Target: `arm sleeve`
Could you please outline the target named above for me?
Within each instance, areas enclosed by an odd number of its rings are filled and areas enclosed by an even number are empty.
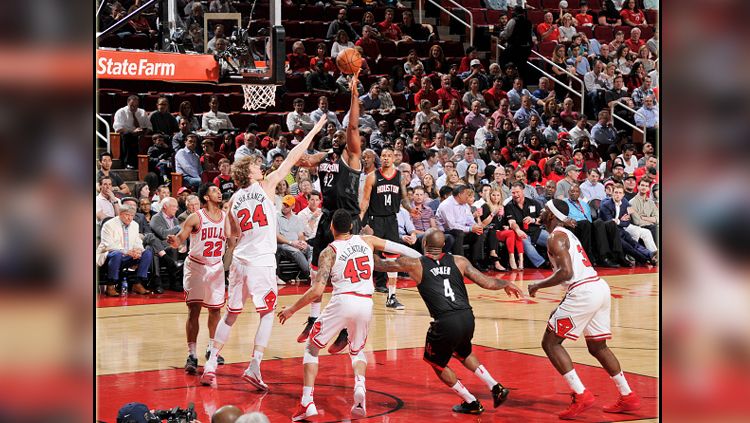
[[[413,258],[417,258],[421,257],[421,254],[414,250],[401,244],[399,244],[385,239],[385,243],[383,251],[387,253],[395,254],[399,254],[408,257]]]

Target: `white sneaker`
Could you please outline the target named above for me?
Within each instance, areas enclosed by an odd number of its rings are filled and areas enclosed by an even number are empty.
[[[297,409],[292,417],[292,421],[302,421],[314,416],[317,416],[318,414],[315,404],[311,400],[311,402],[304,406],[299,403]]]
[[[259,390],[264,391],[269,391],[268,385],[264,383],[262,379],[260,370],[260,366],[255,360],[251,360],[249,367],[243,372],[242,379],[246,381],[255,387]]]
[[[200,379],[200,382],[202,385],[209,386],[216,388],[217,387],[216,376],[216,369],[217,365],[216,362],[209,361],[205,363],[203,373]]]
[[[364,417],[366,414],[366,391],[364,387],[356,387],[354,391],[354,405],[351,410],[352,416],[359,417]]]

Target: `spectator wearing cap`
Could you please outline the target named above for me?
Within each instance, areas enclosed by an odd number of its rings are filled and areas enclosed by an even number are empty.
[[[636,190],[637,186],[636,177],[632,174],[626,174],[623,180],[624,191],[624,195],[625,199],[629,201],[633,199],[637,194]]]
[[[292,211],[296,201],[294,197],[290,195],[285,195],[282,200],[282,205],[281,212],[278,219],[278,231],[277,235],[278,251],[280,255],[294,261],[300,269],[300,279],[304,280],[309,279],[310,273],[310,261],[312,257],[312,250],[305,240],[305,223],[296,215]]]
[[[294,110],[287,114],[286,121],[287,129],[291,132],[297,129],[302,129],[306,135],[315,125],[309,114],[304,112],[304,100],[301,98],[296,98],[293,102]]]
[[[452,254],[464,256],[463,247],[466,241],[471,246],[469,258],[475,265],[482,262],[483,254],[484,234],[482,225],[477,223],[472,214],[470,204],[473,200],[473,193],[471,189],[463,185],[459,185],[453,190],[452,195],[447,198],[438,206],[436,214],[437,220],[445,232],[451,234],[455,239]],[[482,270],[481,265],[478,269]]]
[[[119,206],[119,217],[110,219],[102,225],[101,236],[101,241],[97,249],[96,266],[106,266],[107,296],[119,296],[115,288],[120,281],[120,272],[125,268],[137,265],[136,276],[137,280],[133,285],[133,292],[139,294],[151,294],[144,287],[148,280],[148,273],[153,257],[153,252],[144,248],[139,232],[138,223],[134,222],[136,207],[131,204]]]
[[[533,266],[538,268],[544,266],[548,263],[543,256],[538,253],[535,246],[547,247],[546,246],[549,235],[547,231],[542,228],[541,224],[540,215],[543,208],[536,200],[524,195],[525,184],[517,180],[511,187],[511,200],[505,204],[504,214],[507,219],[509,226],[523,242],[525,255],[529,258]],[[521,262],[518,266],[522,266]]]
[[[616,183],[623,183],[625,175],[625,168],[620,159],[615,161],[612,166],[611,171],[611,176],[606,180],[610,180]]]
[[[593,220],[589,204],[580,198],[581,191],[579,185],[575,184],[570,187],[569,196],[565,200],[569,206],[568,217],[576,221],[576,225],[572,230],[581,242],[582,246],[595,266],[614,267],[620,267],[619,262],[624,262],[622,245],[616,224],[612,221],[606,222],[600,219]]]
[[[571,164],[565,168],[565,177],[557,183],[555,194],[555,198],[563,200],[568,198],[568,192],[572,186],[578,184],[578,177],[582,169],[575,165]]]
[[[196,148],[198,141],[197,135],[191,134],[185,139],[185,147],[179,150],[175,156],[175,171],[183,174],[183,181],[195,190],[198,188],[201,182],[201,175],[203,171],[200,160],[200,156],[196,152]]]
[[[607,148],[617,142],[617,132],[612,124],[610,115],[607,110],[601,110],[598,115],[598,120],[591,130],[591,137],[592,143],[595,142],[600,151],[600,155],[604,155],[603,152],[606,152]]]
[[[464,86],[471,88],[470,84],[473,79],[477,79],[478,85],[478,92],[480,92],[489,88],[490,88],[490,83],[488,78],[479,59],[475,58],[470,61],[470,68],[466,71],[459,74]]]
[[[606,196],[604,185],[600,182],[601,174],[599,170],[595,168],[593,168],[588,171],[587,179],[580,184],[581,196],[585,201],[597,200],[602,201]]]
[[[638,160],[635,154],[636,150],[634,144],[626,144],[623,148],[623,153],[616,157],[621,160],[624,165],[624,172],[628,174],[633,174],[638,166]]]

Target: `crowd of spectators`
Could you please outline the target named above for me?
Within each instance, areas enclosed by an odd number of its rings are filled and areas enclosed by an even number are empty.
[[[591,69],[581,74],[587,93],[585,107],[596,120],[576,111],[579,100],[545,76],[531,89],[510,62],[503,69],[495,62],[485,69],[475,50],[470,47],[460,65],[446,66],[438,44],[432,47],[428,59],[412,53],[397,67],[398,73],[360,78],[368,85],[359,91],[362,112],[358,124],[364,145],[366,168],[377,165],[379,153],[386,145],[394,149],[395,165],[406,179],[410,190],[406,194],[417,213],[399,212],[399,231],[403,242],[418,249],[421,236],[429,228],[439,228],[447,234],[446,251],[469,256],[480,269],[523,269],[525,265],[548,267],[545,250],[548,233],[538,219],[545,202],[555,197],[569,202],[571,227],[575,221],[575,230],[594,265],[629,266],[657,262],[659,175],[655,132],[658,129],[658,95],[646,70],[659,50],[639,39],[639,26],[644,24],[627,4],[623,10],[624,22],[636,23],[626,41],[621,33],[608,45],[570,31],[570,18],[578,19],[580,25],[620,25],[606,7],[598,17],[587,15],[585,0],[575,17],[562,10],[558,18],[562,23],[552,61],[563,63],[575,74],[584,60]],[[179,229],[179,216],[194,212],[198,206],[199,198],[190,197],[202,183],[212,182],[222,190],[225,201],[232,195],[231,162],[242,156],[258,155],[268,172],[277,168],[292,146],[297,144],[323,114],[329,123],[307,153],[340,152],[346,142],[343,128],[348,124],[348,113],[340,121],[336,111],[329,108],[330,97],[347,84],[345,77],[330,67],[335,53],[354,43],[363,50],[367,60],[378,60],[377,43],[367,41],[372,36],[404,40],[419,33],[411,14],[406,27],[394,23],[388,12],[383,22],[366,24],[360,37],[346,19],[346,8],[331,22],[327,36],[336,40],[333,51],[318,48],[318,57],[296,59],[290,71],[306,74],[309,93],[318,97],[316,110],[305,110],[305,100],[298,98],[291,103],[284,124],[260,128],[253,122],[240,131],[225,112],[220,111],[219,97],[213,96],[200,120],[189,101],[180,104],[178,113],[170,113],[168,101],[160,98],[150,113],[140,108],[137,95],[115,114],[114,129],[120,133],[125,144],[123,164],[134,167],[139,138],[150,135],[148,178],[133,191],[111,171],[111,156],[102,155],[96,201],[98,225],[117,218],[124,224],[139,226],[144,248],[153,250],[150,260],[179,263],[181,255],[163,243],[167,234]],[[279,213],[279,257],[286,257],[300,268],[300,280],[309,277],[310,241],[320,216],[320,182],[316,169],[296,168],[277,187],[275,200]],[[623,128],[610,112],[610,104],[621,100],[638,112],[622,117],[652,131],[645,140],[635,139],[629,127]],[[177,198],[170,197],[171,171],[183,173],[183,185]],[[392,96],[405,94],[412,98],[412,109],[395,107]],[[100,257],[106,261],[112,250],[99,246]],[[108,285],[117,284],[117,272],[107,274]],[[545,29],[539,36],[553,37],[554,31]],[[132,199],[134,207],[123,207],[124,199]],[[337,84],[333,76],[344,77],[344,84]],[[637,50],[636,57],[622,52]]]

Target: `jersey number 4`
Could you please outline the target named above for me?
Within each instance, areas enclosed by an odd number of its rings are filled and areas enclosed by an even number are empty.
[[[587,267],[592,267],[592,265],[588,257],[587,258],[587,254],[580,244],[577,247],[577,251],[581,254],[583,258],[582,260],[583,264]]]
[[[449,279],[445,278],[447,279],[444,279],[444,296],[451,299],[451,301],[455,302],[455,295],[450,285]]]
[[[222,253],[223,246],[223,242],[220,240],[215,242],[209,241],[205,241],[205,248],[203,252],[203,257],[221,257]]]
[[[268,225],[267,218],[262,207],[262,204],[258,204],[252,214],[252,221],[251,216],[249,209],[243,209],[238,212],[238,217],[240,220],[239,224],[242,232],[253,229],[253,222],[255,222],[258,227],[263,227]]]
[[[348,278],[351,283],[357,283],[364,279],[369,279],[371,276],[371,270],[369,260],[367,256],[362,256],[355,259],[348,260],[344,270],[344,277]]]

